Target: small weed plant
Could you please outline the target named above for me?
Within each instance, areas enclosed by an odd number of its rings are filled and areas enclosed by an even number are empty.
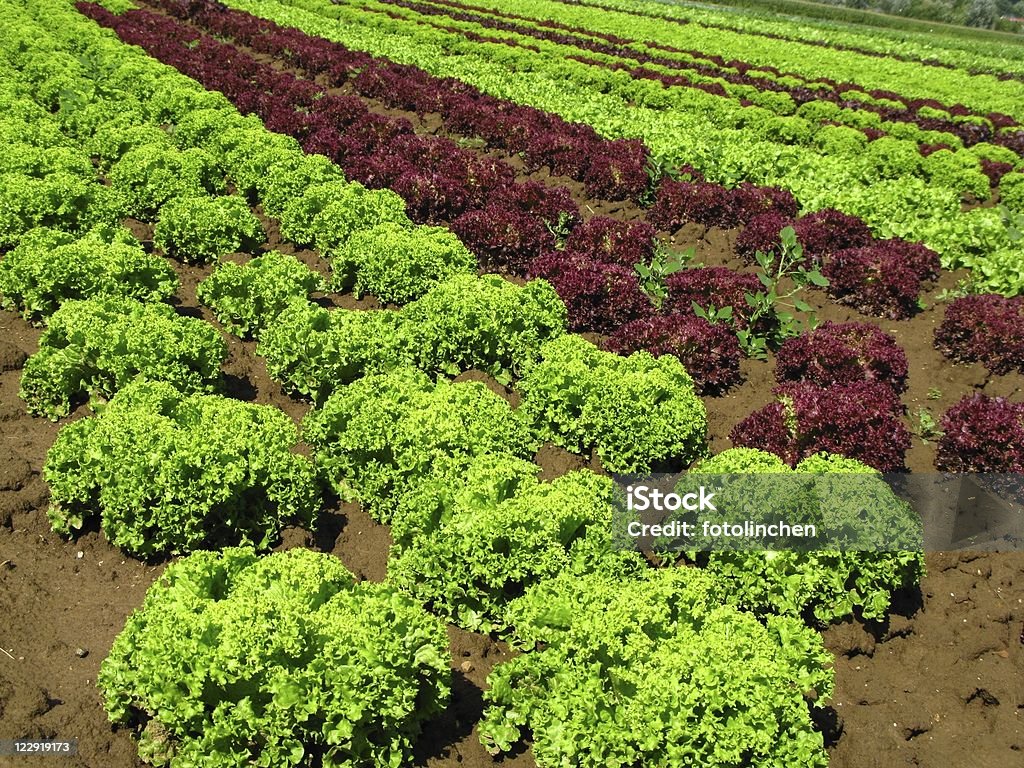
[[[913,433],[926,445],[943,437],[944,433],[940,426],[929,409],[923,406],[919,406],[915,412],[913,428]]]
[[[756,359],[766,359],[769,349],[777,349],[785,340],[815,328],[818,324],[813,308],[801,297],[806,286],[827,287],[828,281],[817,268],[806,260],[801,246],[792,227],[786,227],[780,233],[781,245],[778,256],[773,252],[758,252],[754,255],[761,271],[757,275],[763,287],[761,291],[744,293],[749,309],[746,327],[737,327],[733,307],[701,307],[695,301],[692,308],[696,314],[712,323],[725,322],[733,324],[742,349],[747,356]]]
[[[641,286],[656,307],[660,309],[668,295],[667,278],[686,267],[695,255],[695,248],[691,247],[680,253],[674,253],[663,247],[658,247],[652,257],[650,264],[639,262],[633,265],[640,280]]]

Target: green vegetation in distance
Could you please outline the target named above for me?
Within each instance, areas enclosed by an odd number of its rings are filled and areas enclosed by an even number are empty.
[[[922,32],[944,31],[986,40],[1012,40],[1024,31],[1024,23],[1011,20],[1024,17],[1024,3],[1019,0],[826,0],[820,3],[803,0],[731,0],[727,3],[706,3],[722,7],[736,7],[758,12],[792,15],[835,22]],[[695,5],[699,4],[672,0],[655,0],[670,5]],[[958,29],[936,30],[936,25],[958,27]]]

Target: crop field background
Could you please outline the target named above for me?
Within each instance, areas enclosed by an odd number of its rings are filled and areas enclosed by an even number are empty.
[[[1024,761],[1024,551],[1011,537],[997,551],[625,554],[612,546],[612,473],[735,473],[1024,473],[1024,40],[1007,35],[867,27],[774,15],[770,10],[607,0],[3,0],[0,24],[0,739],[77,740],[77,757],[0,756],[0,766],[287,766],[960,766],[1006,768]]]

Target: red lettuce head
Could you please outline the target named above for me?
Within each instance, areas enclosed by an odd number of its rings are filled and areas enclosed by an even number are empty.
[[[566,240],[565,247],[566,251],[589,257],[602,263],[615,264],[631,268],[637,263],[649,263],[654,252],[656,232],[651,225],[643,221],[623,222],[606,216],[595,216],[573,229]]]
[[[778,382],[808,382],[825,387],[863,382],[876,382],[888,385],[897,393],[905,392],[908,367],[906,355],[894,339],[875,325],[868,323],[835,323],[827,321],[816,329],[786,341],[778,351],[776,359],[776,378]]]
[[[533,261],[528,270],[528,278],[540,277],[550,282],[567,307],[569,329],[577,332],[592,331],[608,333],[631,321],[651,316],[655,310],[649,298],[642,290],[634,270],[614,264],[604,264],[565,252],[554,251],[541,256]]]
[[[864,381],[840,386],[823,387],[807,382],[783,384],[775,389],[777,400],[753,413],[731,430],[730,438],[735,446],[756,448],[774,453],[792,467],[806,457],[822,451],[850,457],[884,472],[900,471],[905,468],[905,453],[911,442],[910,435],[900,418],[901,406],[891,387],[875,382]]]
[[[955,300],[947,307],[944,319],[935,332],[935,347],[950,359],[959,362],[982,362],[992,373],[1002,375],[1015,370],[1024,372],[1024,297],[1009,298],[993,294],[962,297]]]
[[[714,324],[694,315],[670,314],[635,320],[622,326],[607,339],[604,348],[625,356],[639,350],[645,350],[656,356],[671,354],[679,359],[693,379],[700,394],[719,394],[738,384],[741,380],[740,364],[741,352],[736,335],[724,324]]]
[[[669,276],[666,281],[667,295],[663,305],[664,313],[693,314],[693,301],[705,310],[712,306],[718,310],[730,305],[733,309],[733,320],[739,328],[747,328],[750,308],[744,296],[748,293],[756,293],[764,288],[755,274],[738,272],[725,267],[696,267],[689,269],[684,269]]]
[[[893,319],[901,319],[911,316],[918,308],[918,298],[921,287],[921,279],[913,267],[899,254],[884,246],[878,247],[870,246],[839,251],[830,257],[822,271],[825,277],[829,279],[828,293],[839,302],[853,307],[866,314]]]
[[[1013,403],[1001,397],[992,397],[978,393],[963,399],[947,411],[939,422],[943,434],[939,441],[935,466],[941,471],[966,473],[972,472],[1024,473],[1024,404]]]
[[[469,249],[477,256],[483,270],[520,275],[525,274],[528,264],[544,249],[555,248],[555,238],[540,219],[493,202],[484,208],[464,213],[451,224],[452,229]]]

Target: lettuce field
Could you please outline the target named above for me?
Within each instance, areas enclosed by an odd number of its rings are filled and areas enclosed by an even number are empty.
[[[0,30],[0,767],[44,761],[75,767],[602,768],[1006,768],[1024,762],[1024,541],[1019,481],[1024,469],[1024,38],[998,33],[865,27],[716,5],[616,0],[1,0]],[[707,538],[629,546],[621,517],[624,477],[667,477],[718,514],[703,484],[726,475],[753,494],[756,515],[835,528],[831,546],[716,546]],[[1004,525],[982,519],[966,490],[945,513],[904,498],[911,478],[986,478],[1002,495]]]

